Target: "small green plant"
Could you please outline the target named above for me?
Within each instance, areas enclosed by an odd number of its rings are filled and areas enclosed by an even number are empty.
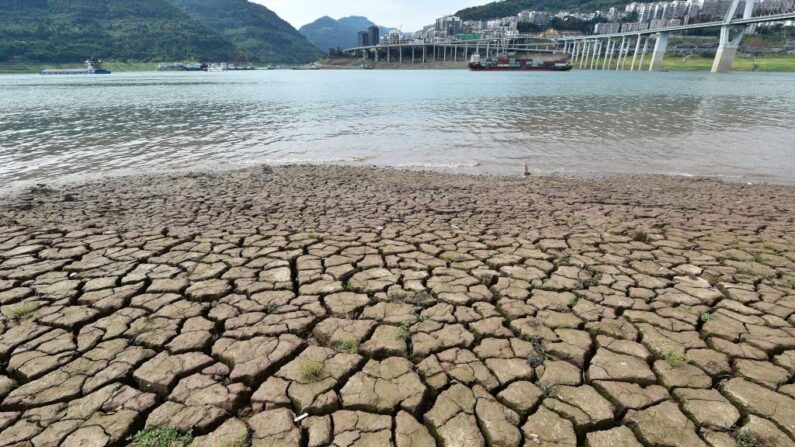
[[[778,247],[775,243],[768,241],[767,241],[762,244],[762,247],[767,250],[776,252],[778,251]]]
[[[731,240],[728,243],[728,245],[733,246],[735,246],[739,245],[740,241],[736,238]]]
[[[744,267],[741,267],[737,269],[736,274],[740,275],[753,276],[755,275],[754,271],[750,263],[746,262]]]
[[[414,295],[411,300],[413,304],[417,305],[421,305],[428,301],[432,298],[430,294],[426,291],[422,291],[415,294]]]
[[[576,297],[570,300],[569,305],[570,308],[576,307],[576,306],[579,302],[581,299],[581,297],[577,296]]]
[[[39,307],[37,303],[27,301],[29,302],[25,302],[4,306],[2,309],[2,314],[9,318],[14,319],[22,319],[36,311]]]
[[[247,447],[249,444],[249,442],[247,434],[242,434],[241,437],[233,441],[229,441],[222,444],[222,447]]]
[[[707,312],[705,312],[701,314],[700,318],[702,322],[706,322],[710,321],[714,319],[714,314]]]
[[[319,238],[318,234],[314,231],[308,231],[306,234],[309,239],[317,239]]]
[[[545,382],[541,382],[537,384],[539,385],[538,386],[541,391],[544,398],[549,398],[547,397],[553,396],[552,395],[557,387],[557,385],[556,384],[552,384]]]
[[[632,232],[631,236],[633,240],[634,241],[639,242],[646,243],[650,240],[648,233],[642,230],[637,230]]]
[[[792,276],[788,275],[783,277],[784,281],[786,281],[791,287],[795,288],[795,276]]]
[[[325,366],[323,363],[309,359],[305,359],[299,366],[299,374],[302,381],[307,382],[314,382],[320,379],[323,375],[325,371]]]
[[[402,322],[399,328],[398,332],[396,336],[398,339],[407,340],[410,338],[410,332],[411,324],[409,321],[405,321],[403,322]]]
[[[347,339],[338,343],[336,349],[339,352],[343,353],[354,354],[358,353],[360,345],[359,341],[352,339]]]
[[[768,437],[763,436],[753,432],[743,431],[738,431],[733,434],[737,447],[773,447],[773,441]]]
[[[678,352],[667,352],[662,358],[670,365],[675,368],[681,366],[687,362],[687,358],[686,354]]]
[[[563,323],[558,325],[557,325],[556,329],[573,329],[574,327],[575,326],[569,323]]]
[[[764,254],[758,253],[755,256],[755,261],[759,263],[765,263],[770,262],[770,257]]]
[[[181,434],[177,428],[173,426],[166,426],[153,429],[141,431],[130,437],[128,440],[132,441],[132,445],[139,447],[186,447],[191,444],[192,440],[191,432]]]
[[[274,313],[279,307],[278,303],[271,302],[267,304],[266,304],[263,309],[265,313],[270,314]]]
[[[530,363],[531,367],[536,368],[542,365],[546,360],[547,356],[547,352],[540,338],[535,337],[531,340],[531,344],[534,352],[528,356],[528,362]]]
[[[457,254],[451,252],[447,253],[444,253],[441,257],[441,259],[446,261],[449,262],[455,262],[459,259],[458,258]]]

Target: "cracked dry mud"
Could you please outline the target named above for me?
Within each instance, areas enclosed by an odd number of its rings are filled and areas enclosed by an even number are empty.
[[[728,184],[709,180],[654,177],[599,180],[487,178],[360,168],[294,166],[103,180],[82,185],[40,186],[0,199],[0,446],[125,446],[133,433],[166,425],[192,431],[195,446],[637,446],[735,446],[745,432],[769,446],[795,446],[795,188]]]

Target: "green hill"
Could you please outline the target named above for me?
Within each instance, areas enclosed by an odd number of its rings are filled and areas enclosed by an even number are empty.
[[[172,0],[192,18],[202,22],[247,53],[252,61],[262,63],[304,63],[316,60],[322,56],[322,52],[311,44],[303,35],[273,12],[261,5],[244,0]]]
[[[92,56],[109,61],[132,62],[204,61],[300,63],[317,60],[322,54],[291,26],[265,7],[243,0],[0,0],[0,64],[66,64],[79,63]]]
[[[247,57],[232,44],[204,25],[190,18],[172,4],[159,0],[0,0],[3,12],[0,16],[0,63],[65,63],[80,62],[91,56],[120,61],[216,60],[243,60]]]
[[[630,2],[626,0],[572,0],[566,1],[564,5],[558,0],[505,0],[492,2],[481,6],[472,7],[464,9],[455,14],[465,20],[482,20],[515,15],[524,10],[535,10],[550,11],[554,12],[562,10],[588,12],[599,10],[606,10],[614,6],[623,6]]]
[[[375,24],[365,17],[357,16],[346,17],[338,20],[325,16],[309,24],[302,26],[298,31],[303,35],[313,44],[318,48],[324,51],[334,48],[340,48],[345,49],[357,46],[358,31],[366,31],[368,27],[372,26]],[[389,34],[389,28],[379,27],[381,36]]]

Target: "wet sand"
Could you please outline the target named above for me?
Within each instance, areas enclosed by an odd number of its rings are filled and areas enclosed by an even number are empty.
[[[728,446],[755,439],[783,446],[795,441],[795,187],[747,185],[674,177],[626,177],[597,180],[481,177],[370,168],[319,166],[256,167],[237,171],[115,178],[81,184],[36,187],[0,198],[0,445],[124,445],[132,434],[168,425],[194,434],[194,445],[384,445],[411,446],[453,445]]]

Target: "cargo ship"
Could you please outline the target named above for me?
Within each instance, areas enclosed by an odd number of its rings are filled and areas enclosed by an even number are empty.
[[[479,54],[474,54],[471,59],[469,65],[470,70],[475,71],[570,71],[573,67],[568,62],[559,60],[535,62],[531,59],[515,58],[510,58],[506,55],[502,55],[496,58],[483,60]]]
[[[39,72],[42,75],[98,75],[111,74],[111,71],[102,68],[102,64],[101,60],[91,58],[85,62],[86,68],[84,69],[45,69]]]

